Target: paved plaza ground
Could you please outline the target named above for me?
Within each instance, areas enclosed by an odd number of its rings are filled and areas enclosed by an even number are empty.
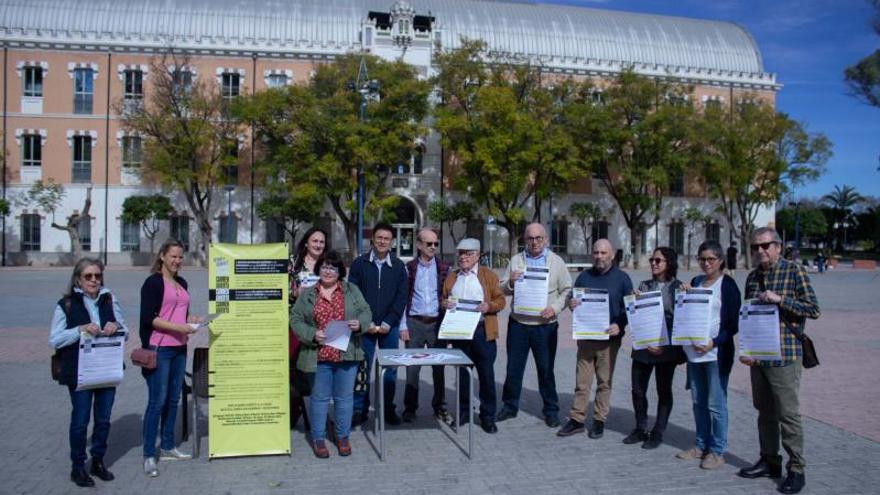
[[[773,480],[743,480],[734,473],[757,459],[756,411],[752,408],[747,368],[735,365],[728,404],[730,415],[728,464],[713,472],[702,471],[695,462],[678,461],[673,454],[693,444],[694,426],[689,395],[684,389],[684,367],[680,367],[675,376],[675,404],[664,446],[649,452],[620,442],[634,425],[630,395],[630,354],[627,341],[619,354],[610,415],[603,439],[591,440],[585,434],[562,439],[543,424],[533,364],[527,367],[521,414],[516,418],[499,424],[499,433],[492,436],[474,428],[474,459],[470,461],[430,416],[430,372],[422,371],[422,408],[416,424],[388,428],[386,463],[378,460],[372,435],[358,429],[352,434],[353,457],[340,459],[332,448],[330,460],[316,460],[308,448],[301,424],[292,434],[293,456],[283,456],[206,460],[207,438],[202,436],[202,458],[192,461],[160,464],[161,477],[148,479],[141,469],[141,422],[146,400],[146,387],[137,369],[129,366],[116,398],[107,462],[117,479],[109,484],[95,480],[100,493],[317,494],[415,494],[664,493],[775,493]],[[880,388],[880,272],[839,271],[812,278],[822,309],[822,319],[808,322],[807,330],[816,343],[822,366],[804,372],[801,392],[806,441],[807,493],[877,493],[880,482]],[[0,269],[0,490],[0,494],[88,493],[70,483],[67,432],[70,408],[68,393],[49,378],[48,327],[53,307],[69,277],[70,269]],[[127,322],[136,328],[139,289],[145,275],[144,271],[109,269],[105,281],[121,301]],[[561,330],[556,372],[563,419],[573,400],[575,345],[567,331]],[[207,310],[206,271],[192,269],[184,273],[191,285],[196,313]],[[495,373],[499,399],[506,361],[502,327]],[[635,282],[648,277],[646,272],[630,272]],[[565,312],[560,329],[569,329],[570,313]],[[652,391],[649,399],[652,412],[657,400]],[[736,276],[741,287],[746,273],[740,271]],[[401,380],[396,402],[403,403]],[[208,422],[204,415],[199,423],[204,430]]]

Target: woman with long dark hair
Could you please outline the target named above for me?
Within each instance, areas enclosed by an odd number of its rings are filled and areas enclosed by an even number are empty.
[[[189,315],[190,296],[187,291],[187,283],[178,273],[183,262],[184,246],[179,240],[168,239],[162,245],[151,269],[152,274],[146,279],[141,289],[140,335],[142,347],[155,349],[157,353],[157,368],[150,370],[143,369],[148,387],[148,403],[144,414],[143,435],[144,473],[151,477],[159,476],[157,460],[186,460],[192,457],[179,451],[174,444],[174,425],[185,372],[188,337],[197,331],[188,323],[198,323],[201,319]],[[161,444],[157,458],[156,438],[161,425]]]
[[[104,481],[111,481],[115,477],[104,464],[110,428],[110,419],[116,391],[116,386],[77,390],[80,334],[89,334],[94,337],[109,336],[126,328],[118,301],[103,284],[104,265],[97,258],[82,258],[75,265],[68,288],[56,306],[50,330],[49,345],[56,350],[56,355],[60,360],[60,370],[59,383],[68,387],[72,408],[69,431],[70,455],[72,463],[71,479],[77,486],[88,487],[95,484],[89,473]],[[88,473],[85,468],[86,460],[87,430],[92,409],[94,409],[94,421],[91,446],[91,465]]]

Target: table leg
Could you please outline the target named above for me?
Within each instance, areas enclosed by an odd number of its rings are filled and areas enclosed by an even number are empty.
[[[471,405],[468,409],[469,420],[468,435],[468,458],[472,460],[472,432],[474,420],[473,415],[474,391],[473,368],[465,366],[468,373],[469,389],[469,401]]]
[[[460,396],[459,394],[460,388],[459,370],[460,366],[456,366],[454,376],[455,374],[455,424],[455,433],[458,434],[460,430],[461,423],[460,404]]]

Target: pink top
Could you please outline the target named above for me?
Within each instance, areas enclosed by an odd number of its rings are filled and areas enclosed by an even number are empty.
[[[186,290],[181,287],[163,279],[164,287],[163,299],[158,318],[167,321],[178,324],[185,324],[187,321],[187,314],[190,298]],[[178,332],[161,330],[162,329],[154,328],[149,342],[151,346],[177,346],[186,345],[188,337]]]

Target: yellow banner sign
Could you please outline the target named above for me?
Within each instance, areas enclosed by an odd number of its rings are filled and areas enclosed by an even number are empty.
[[[209,380],[209,457],[219,457],[282,454],[290,454],[288,360],[288,251],[287,243],[256,245],[212,244],[209,250],[209,312],[221,315],[210,325]]]

